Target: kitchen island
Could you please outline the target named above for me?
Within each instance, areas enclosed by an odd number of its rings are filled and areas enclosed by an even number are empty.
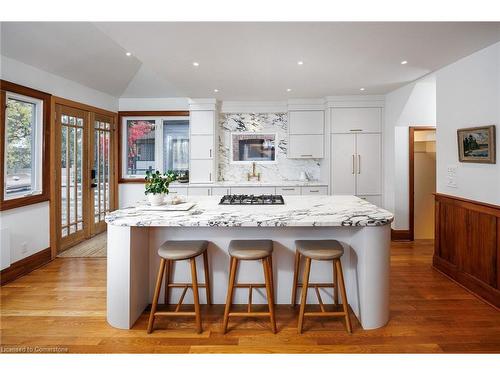
[[[355,196],[285,196],[285,205],[219,205],[220,196],[202,197],[193,196],[188,199],[196,204],[188,211],[152,211],[141,209],[141,205],[118,210],[107,215],[108,230],[107,255],[107,322],[115,328],[130,329],[152,299],[159,259],[157,249],[166,240],[204,239],[210,242],[208,251],[213,299],[214,304],[224,304],[229,274],[229,258],[227,250],[230,239],[272,239],[274,243],[273,264],[276,304],[290,304],[292,287],[294,256],[294,240],[299,239],[336,239],[343,244],[345,252],[341,259],[343,267],[348,301],[354,313],[364,329],[372,329],[384,326],[389,318],[389,269],[390,227],[393,217],[391,213]],[[239,282],[261,283],[263,279],[261,265],[257,262],[242,262],[238,276]],[[310,282],[332,282],[332,266],[330,262],[312,262]],[[175,282],[183,282],[189,280],[188,262],[177,262],[174,271]],[[321,290],[324,303],[333,303],[333,293],[331,289],[325,288]],[[238,290],[235,294],[234,303],[246,303],[245,290]],[[264,293],[255,294],[254,303],[265,303]],[[314,292],[308,294],[308,303],[316,303]],[[171,290],[172,304],[178,296],[177,291]],[[204,293],[200,293],[203,304]],[[204,282],[200,272],[199,279]],[[162,290],[160,304],[164,294]]]

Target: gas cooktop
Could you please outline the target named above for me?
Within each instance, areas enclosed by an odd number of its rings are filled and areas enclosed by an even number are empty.
[[[282,195],[238,195],[234,194],[232,195],[224,195],[219,203],[221,205],[284,205],[284,200]]]

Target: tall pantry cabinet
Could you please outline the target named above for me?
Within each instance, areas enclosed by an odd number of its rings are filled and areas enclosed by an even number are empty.
[[[382,108],[378,107],[361,108],[357,107],[349,107],[345,108],[330,108],[330,114],[331,124],[330,128],[331,136],[330,149],[331,161],[331,190],[333,195],[355,195],[371,202],[379,206],[382,205],[382,119],[383,113]]]

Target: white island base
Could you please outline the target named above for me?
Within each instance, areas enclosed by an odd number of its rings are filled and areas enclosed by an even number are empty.
[[[343,243],[345,252],[341,258],[349,304],[364,329],[375,329],[383,326],[389,321],[389,295],[390,225],[367,226],[277,227],[205,227],[123,226],[108,224],[107,277],[107,321],[113,328],[130,329],[151,302],[159,264],[157,249],[164,240],[204,239],[210,242],[208,253],[213,299],[214,304],[224,304],[228,285],[229,267],[228,244],[231,239],[272,239],[274,243],[273,263],[276,303],[290,305],[295,251],[293,242],[297,239],[336,239]],[[240,261],[237,281],[259,283],[264,282],[261,262]],[[310,282],[332,282],[332,262],[312,261]],[[188,262],[176,262],[174,273],[174,282],[190,282]],[[247,290],[241,289],[235,292],[234,303],[247,303]],[[333,290],[324,287],[321,291],[324,303],[333,303]],[[264,290],[255,291],[253,303],[266,303]],[[170,303],[176,303],[181,290],[172,289]],[[203,283],[203,265],[198,258],[198,280]],[[316,294],[309,290],[307,303],[317,303]],[[205,292],[200,288],[201,303],[205,303]],[[185,302],[192,303],[191,293],[187,294]],[[163,288],[159,303],[163,303]]]

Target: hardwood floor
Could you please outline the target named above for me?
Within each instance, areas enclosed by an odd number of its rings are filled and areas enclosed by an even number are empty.
[[[106,257],[107,253],[107,232],[103,232],[88,240],[82,242],[58,254],[58,257],[78,258],[79,257]]]
[[[99,353],[104,352],[149,353],[389,353],[500,352],[500,312],[475,297],[431,267],[433,244],[429,241],[418,241],[414,243],[393,243],[391,262],[391,319],[387,327],[364,332],[353,318],[353,335],[346,334],[342,319],[306,319],[302,336],[296,333],[297,310],[282,305],[277,307],[278,334],[271,334],[268,319],[232,319],[227,335],[222,334],[223,305],[202,308],[204,333],[196,335],[194,319],[182,318],[169,321],[159,318],[155,324],[155,330],[150,336],[146,332],[148,313],[144,313],[131,331],[111,328],[105,321],[106,298],[106,260],[101,258],[58,258],[44,267],[0,288],[1,303],[0,347],[4,353],[38,347],[41,352]]]

